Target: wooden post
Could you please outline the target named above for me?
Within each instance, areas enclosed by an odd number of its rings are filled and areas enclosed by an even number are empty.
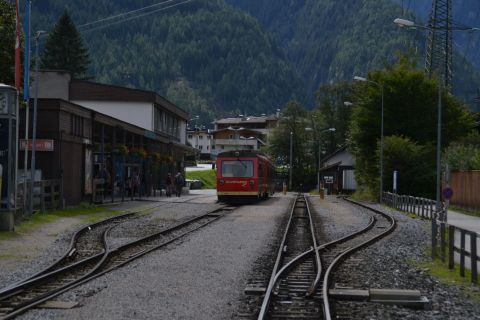
[[[45,181],[41,180],[39,184],[40,184],[40,201],[42,213],[46,211],[45,200]],[[33,196],[35,193],[36,192],[33,192]]]
[[[460,255],[460,275],[461,277],[465,277],[465,237],[466,231],[462,229],[459,231],[461,232],[461,236]]]
[[[442,262],[445,262],[446,256],[446,243],[445,234],[446,230],[445,227],[445,223],[442,221],[440,224],[440,236],[441,254],[441,258]]]
[[[448,240],[449,244],[448,253],[449,257],[448,262],[448,268],[451,270],[455,269],[454,268],[454,253],[455,233],[455,227],[450,225],[448,228],[449,239]]]
[[[471,232],[470,235],[470,248],[471,268],[471,282],[476,284],[478,281],[477,260],[477,237],[475,232]]]
[[[116,144],[116,129],[114,125],[112,128],[112,134],[111,153],[111,166],[112,170],[110,186],[111,190],[111,201],[113,204],[114,200],[115,180],[116,175],[115,174],[115,166],[114,151]]]

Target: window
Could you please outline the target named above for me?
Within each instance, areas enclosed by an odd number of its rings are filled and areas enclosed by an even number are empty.
[[[203,135],[199,135],[199,139],[203,140],[201,139],[203,139]]]
[[[192,139],[194,137],[192,135],[188,135],[188,139]]]
[[[215,145],[213,145],[212,148],[212,150],[215,150]]]
[[[201,150],[203,150],[203,145],[200,145],[199,148]]]
[[[221,145],[221,149],[223,150],[224,149],[224,145]]]
[[[223,160],[222,163],[222,167],[221,169],[223,177],[241,177],[246,178],[253,177],[253,160]]]
[[[209,146],[207,144],[206,149],[209,150]]]
[[[233,139],[233,135],[231,133],[229,136],[229,139]]]
[[[71,115],[71,134],[75,136],[83,136],[83,118],[79,116],[73,115]]]

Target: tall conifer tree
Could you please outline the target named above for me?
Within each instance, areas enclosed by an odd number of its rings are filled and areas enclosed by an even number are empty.
[[[12,85],[14,84],[14,56],[15,34],[15,6],[4,0],[0,0],[0,83]]]
[[[42,67],[47,69],[66,70],[70,72],[74,78],[78,78],[84,76],[88,68],[90,61],[88,50],[85,46],[82,38],[80,34],[77,30],[66,9],[47,39],[43,53],[41,63]]]

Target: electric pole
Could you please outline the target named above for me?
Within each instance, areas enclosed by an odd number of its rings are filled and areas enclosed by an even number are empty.
[[[428,26],[427,48],[425,65],[425,69],[428,76],[431,77],[436,73],[439,80],[443,81],[443,87],[450,92],[452,79],[452,0],[433,0],[432,4],[432,8],[429,19]]]

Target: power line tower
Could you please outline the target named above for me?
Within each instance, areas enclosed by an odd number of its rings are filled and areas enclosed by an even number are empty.
[[[451,88],[452,74],[452,0],[433,0],[432,4],[432,8],[429,19],[428,26],[427,48],[425,65],[426,73],[430,78],[435,72],[439,78],[443,80],[444,86],[448,92]]]

